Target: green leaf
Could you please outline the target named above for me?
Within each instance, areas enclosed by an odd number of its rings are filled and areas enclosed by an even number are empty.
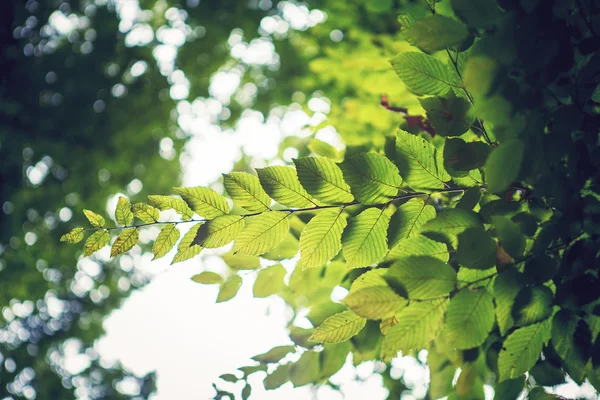
[[[405,203],[398,207],[391,219],[388,231],[388,239],[391,248],[394,248],[400,240],[418,235],[419,229],[428,221],[436,217],[436,213],[435,209],[432,205],[427,205],[420,199],[414,198],[409,200]]]
[[[523,288],[518,294],[515,299],[512,314],[516,325],[521,326],[530,325],[534,323],[540,322],[552,315],[552,309],[553,293],[551,289],[542,285],[536,285]]]
[[[493,267],[496,263],[497,245],[495,241],[483,228],[477,227],[471,227],[458,235],[457,261],[462,265],[467,268],[483,270]]]
[[[442,154],[433,147],[433,145],[420,137],[399,129],[396,140],[396,160],[400,174],[408,185],[415,190],[425,190],[442,189],[447,186],[443,183],[452,179],[444,168]]]
[[[341,162],[343,159],[343,155],[333,146],[325,142],[315,138],[311,138],[309,142],[307,147],[311,152],[317,154],[315,155],[326,157],[331,159],[337,162]]]
[[[487,161],[485,170],[486,172],[487,188],[489,192],[494,193],[501,192],[509,187],[518,177],[521,167],[524,154],[524,144],[522,140],[518,139],[510,139],[502,143],[492,151]]]
[[[260,212],[270,210],[271,199],[261,186],[258,178],[245,172],[231,172],[233,173],[223,175],[224,179],[224,185],[230,197],[241,207],[251,212]]]
[[[461,43],[468,37],[469,33],[466,26],[460,22],[448,17],[437,14],[433,14],[425,17],[415,22],[407,29],[402,32],[408,42],[427,53],[432,53]]]
[[[494,24],[502,15],[495,1],[493,0],[452,0],[451,4],[455,14],[465,22],[470,28],[487,28]]]
[[[471,269],[463,267],[460,267],[457,275],[458,283],[458,288],[459,290],[466,287],[473,289],[480,287],[487,288],[492,293],[490,286],[494,280],[497,274],[497,271],[495,267],[489,268],[491,269],[481,270]]]
[[[241,216],[231,215],[216,217],[216,218],[204,224],[197,230],[197,234],[192,243],[193,244],[206,248],[219,248],[234,240],[241,231],[244,226],[244,221]]]
[[[526,242],[525,237],[522,233],[519,225],[505,217],[499,216],[493,216],[492,218],[499,241],[503,248],[514,258],[521,256],[525,249]]]
[[[110,242],[110,236],[107,230],[98,230],[88,237],[84,245],[84,256],[86,257],[91,255],[95,252],[101,249]]]
[[[145,223],[150,224],[157,222],[160,216],[159,210],[145,203],[140,202],[133,204],[131,210],[135,217],[139,218],[141,220]]]
[[[469,114],[470,105],[468,101],[461,97],[457,97],[452,91],[443,97],[433,97],[420,99],[420,103],[425,110],[429,121],[435,130],[436,134],[446,137],[455,136],[459,136],[468,131],[474,120],[474,118]]]
[[[200,216],[207,219],[212,219],[218,216],[228,214],[230,210],[225,198],[212,189],[203,187],[184,188],[176,187],[174,189],[176,193],[180,195],[190,208]]]
[[[455,73],[443,62],[436,58],[426,54],[415,52],[406,52],[398,55],[390,60],[393,68],[400,78],[412,92],[418,95],[443,95],[453,88],[461,88],[460,83]]]
[[[125,228],[119,235],[116,239],[112,246],[110,256],[114,257],[118,255],[123,254],[130,250],[131,248],[137,244],[139,237],[139,233],[137,228]]]
[[[440,212],[435,218],[430,220],[421,227],[420,233],[424,234],[432,239],[442,241],[451,245],[456,248],[458,241],[458,235],[471,227],[482,227],[483,225],[478,215],[472,211],[459,209],[450,209]]]
[[[78,243],[83,240],[84,236],[84,233],[85,229],[83,228],[78,227],[73,229],[69,232],[61,236],[60,241],[62,242],[73,243]]]
[[[254,360],[263,363],[276,363],[278,362],[290,353],[296,350],[295,346],[291,345],[285,346],[278,346],[273,348],[267,352],[262,354],[257,355],[251,358]]]
[[[326,263],[339,253],[342,247],[341,240],[342,233],[347,224],[342,210],[324,210],[310,220],[302,232],[300,238],[300,259],[298,265],[304,268],[318,267]]]
[[[390,289],[384,276],[387,272],[387,269],[373,269],[362,274],[357,278],[353,282],[351,286],[350,293],[353,293],[365,288],[374,287],[378,287],[378,286]]]
[[[321,370],[320,379],[329,378],[340,370],[345,364],[349,354],[354,349],[350,341],[340,343],[323,345],[324,349],[320,354],[320,358]]]
[[[253,287],[253,296],[259,298],[264,298],[277,293],[285,286],[284,282],[284,278],[287,273],[285,269],[280,263],[266,268],[259,271]]]
[[[322,343],[339,343],[347,340],[359,333],[365,326],[367,319],[358,315],[351,311],[345,311],[334,315],[325,320],[321,326],[317,327],[309,339],[310,341]]]
[[[224,374],[219,377],[221,379],[225,381],[233,383],[238,381],[239,379],[233,374],[227,373],[229,374]]]
[[[284,206],[302,208],[310,207],[316,205],[309,193],[301,185],[295,169],[291,167],[283,166],[272,166],[256,170],[261,184],[265,191],[276,201]]]
[[[177,228],[175,224],[165,224],[162,228],[159,234],[154,243],[152,251],[154,255],[153,260],[159,259],[167,254],[175,245],[180,236],[180,232]]]
[[[351,293],[341,301],[345,304],[355,313],[363,317],[376,320],[389,318],[406,306],[407,300],[394,292],[388,285],[384,286],[377,286],[364,288]]]
[[[495,397],[499,399],[514,400],[518,399],[525,386],[525,375],[515,379],[506,380],[495,385],[494,389],[495,391]]]
[[[194,275],[191,279],[195,282],[203,284],[220,284],[223,280],[223,278],[217,273],[209,271],[204,271],[199,274]]]
[[[457,273],[451,266],[439,260],[432,257],[420,256],[411,256],[398,259],[391,267],[386,275],[386,280],[394,282],[393,287],[399,284],[407,292],[409,299],[429,299],[447,294],[455,288],[457,281]]]
[[[290,374],[290,380],[295,387],[299,387],[316,381],[320,374],[320,366],[319,353],[312,351],[305,351],[298,361],[293,365]]]
[[[223,255],[222,257],[225,262],[230,268],[238,270],[251,270],[260,267],[260,261],[259,257],[255,256],[251,256],[240,254],[234,254],[232,251]]]
[[[298,254],[299,250],[299,242],[295,235],[289,232],[280,243],[274,248],[260,257],[274,261],[279,261],[293,258]]]
[[[203,223],[199,223],[192,226],[179,243],[177,248],[177,252],[172,261],[170,265],[180,262],[193,258],[201,252],[202,248],[201,246],[195,245],[192,244],[195,237],[199,228],[203,225]]]
[[[105,223],[105,219],[100,215],[92,211],[85,209],[83,211],[86,217],[89,221],[94,227],[104,227]]]
[[[592,352],[592,336],[588,325],[579,317],[572,312],[564,309],[554,315],[552,320],[551,331],[552,345],[557,354],[564,362],[563,366],[568,374],[575,382],[582,383],[585,372],[585,369]],[[550,323],[548,320],[543,323]]]
[[[504,342],[498,358],[499,382],[509,379],[515,379],[531,369],[538,360],[543,347],[550,337],[550,326],[549,321],[539,323],[518,329],[511,333]]]
[[[250,384],[246,383],[246,384],[242,390],[241,394],[242,398],[242,400],[247,400],[250,396],[252,392],[252,388]]]
[[[499,274],[494,283],[494,295],[496,303],[496,309],[495,309],[497,321],[501,336],[504,336],[514,324],[514,320],[512,316],[512,309],[514,304],[515,298],[523,285],[523,281],[522,274],[512,267],[504,270]]]
[[[233,249],[235,253],[250,255],[260,255],[265,253],[277,246],[284,238],[289,230],[289,213],[277,211],[271,211],[263,213],[252,218],[251,220],[241,232],[235,241]]]
[[[343,255],[346,260],[348,268],[358,268],[373,265],[380,261],[386,254],[388,250],[386,235],[390,219],[388,215],[384,211],[377,208],[370,208],[365,210],[351,220],[343,234],[342,241]]]
[[[183,199],[176,197],[172,196],[156,195],[151,195],[147,197],[156,207],[163,211],[171,209],[175,210],[181,217],[183,221],[191,220],[194,214],[194,213]]]
[[[123,226],[126,226],[131,224],[133,220],[133,214],[131,210],[131,205],[130,201],[126,198],[121,195],[118,200],[115,212],[115,218],[118,223]]]
[[[217,297],[216,302],[217,303],[225,302],[233,298],[234,298],[242,284],[242,278],[237,275],[232,275],[226,280],[221,284],[219,292]]]
[[[413,302],[408,306],[401,310],[396,316],[398,323],[389,330],[383,339],[381,351],[381,356],[384,360],[388,361],[397,356],[397,353],[401,350],[404,355],[413,350],[426,348],[433,339],[435,339],[442,329],[444,318],[444,313],[449,300],[440,298],[439,300],[420,302]]]
[[[432,240],[422,235],[418,235],[405,239],[400,240],[390,251],[385,259],[394,260],[402,257],[413,256],[430,256],[447,263],[449,259],[449,252],[446,244]]]
[[[481,190],[478,186],[477,188],[473,188],[466,190],[456,206],[456,208],[467,210],[472,210],[478,205],[481,198]]]
[[[453,177],[464,177],[472,170],[481,168],[485,163],[492,148],[483,142],[466,142],[460,138],[452,138],[446,140],[443,152],[444,158],[444,165]],[[478,176],[474,178],[482,178]]]
[[[377,153],[358,153],[349,158],[340,165],[343,172],[344,178],[349,185],[352,193],[355,199],[363,204],[378,204],[386,202],[398,195],[398,190],[402,182],[398,169],[388,158]]]
[[[353,202],[354,198],[347,183],[344,181],[343,174],[338,165],[333,161],[324,157],[306,157],[298,159],[294,159],[297,171],[297,175],[299,180],[306,191],[319,200],[325,203],[332,204],[340,204]]]
[[[289,375],[293,365],[292,363],[287,363],[289,364],[280,365],[270,374],[265,377],[263,381],[264,386],[266,390],[273,390],[278,388],[285,383],[289,382]]]
[[[451,344],[458,349],[467,349],[480,346],[487,338],[491,331],[495,322],[494,313],[494,305],[492,297],[486,289],[479,289],[474,291],[468,290],[463,290],[453,297],[449,303],[446,315],[445,332]]]

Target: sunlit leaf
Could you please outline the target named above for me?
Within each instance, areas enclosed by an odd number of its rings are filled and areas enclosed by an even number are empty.
[[[256,170],[261,184],[265,190],[274,200],[283,205],[290,207],[304,208],[317,205],[313,201],[311,196],[301,185],[294,168],[285,166],[271,166]]]
[[[499,382],[509,379],[515,379],[532,368],[539,358],[544,344],[550,339],[551,326],[548,320],[539,323],[515,330],[504,342],[498,358]]]
[[[230,210],[225,198],[212,189],[203,187],[184,188],[176,187],[174,189],[177,194],[179,194],[192,210],[202,217],[208,219],[212,219],[218,216],[228,214]]]
[[[129,200],[123,196],[119,196],[115,212],[115,218],[118,223],[123,226],[127,226],[131,224],[133,220],[133,214],[131,210],[131,204]]]
[[[274,261],[279,261],[293,258],[298,254],[299,250],[299,242],[297,238],[290,231],[279,244],[274,248],[260,257]]]
[[[390,317],[397,313],[406,306],[407,300],[399,295],[386,285],[386,286],[367,287],[351,293],[343,299],[343,303],[347,305],[353,312],[363,317],[370,319],[385,319]]]
[[[177,247],[177,252],[174,257],[171,264],[173,264],[187,260],[193,258],[201,252],[202,248],[201,246],[192,244],[198,230],[202,225],[204,223],[199,223],[192,226],[179,243]]]
[[[156,207],[163,211],[171,209],[175,210],[181,216],[182,220],[186,221],[192,219],[194,213],[183,199],[176,197],[172,196],[156,195],[151,195],[147,197]]]
[[[251,212],[258,212],[265,211],[270,209],[271,199],[262,187],[257,177],[244,172],[232,172],[229,174],[224,174],[223,179],[224,185],[230,197],[241,207]]]
[[[154,256],[153,260],[159,259],[167,254],[175,245],[180,236],[180,232],[177,228],[175,224],[165,224],[162,228],[159,234],[154,243],[152,251]]]
[[[322,325],[316,328],[309,340],[321,343],[339,343],[348,340],[362,330],[367,322],[366,318],[360,316],[351,311],[345,311],[334,315],[325,320]]]
[[[279,264],[260,270],[253,287],[253,293],[254,297],[261,298],[267,297],[271,295],[276,294],[284,287],[284,278],[287,272],[284,267]]]
[[[451,245],[456,248],[458,241],[458,235],[471,227],[482,227],[483,225],[478,215],[472,211],[459,209],[449,209],[441,212],[434,218],[425,223],[420,229],[420,233],[425,235],[435,240],[442,241]]]
[[[234,254],[232,251],[223,255],[223,259],[228,266],[233,269],[240,270],[248,270],[255,269],[260,267],[260,261],[259,257],[240,254]]]
[[[282,241],[289,230],[289,214],[284,212],[274,211],[270,211],[261,214],[252,218],[237,237],[234,244],[234,252],[249,255],[260,255],[267,252],[275,247]]]
[[[114,257],[118,255],[123,254],[130,250],[134,246],[137,244],[139,237],[139,233],[137,228],[126,228],[119,234],[112,246],[110,256]]]
[[[302,232],[300,239],[300,256],[299,265],[303,268],[307,268],[320,266],[331,260],[342,249],[341,239],[342,233],[347,224],[346,219],[342,213],[342,210],[324,210],[311,219]]]
[[[131,209],[132,213],[138,218],[147,224],[151,224],[157,222],[160,216],[159,210],[154,207],[142,202],[134,203]]]
[[[237,293],[242,284],[242,278],[237,275],[232,275],[226,280],[221,284],[219,292],[217,297],[216,302],[217,303],[225,302],[233,298]]]
[[[298,179],[307,192],[320,201],[330,204],[339,204],[348,203],[354,200],[348,185],[344,180],[342,172],[337,164],[330,159],[323,157],[306,157],[293,160],[296,166]]]
[[[308,384],[317,380],[320,374],[320,366],[319,353],[312,351],[305,351],[298,361],[294,363],[290,372],[290,380],[295,387],[299,387]]]
[[[480,346],[488,336],[493,327],[495,320],[493,298],[486,289],[479,289],[477,290],[462,290],[455,296],[451,299],[446,313],[445,332],[450,342],[455,347],[459,349],[466,349]]]
[[[85,209],[83,211],[86,217],[89,221],[94,227],[104,227],[105,223],[105,219],[100,215],[92,211]]]
[[[553,311],[552,307],[553,303],[553,293],[551,289],[542,285],[532,285],[521,289],[515,299],[512,311],[512,315],[517,326],[524,326],[539,322],[551,316]]]
[[[426,54],[415,52],[406,52],[398,55],[390,60],[393,68],[401,79],[411,91],[418,95],[443,95],[453,88],[460,88],[460,83],[454,71],[451,70],[448,65],[436,58]]]
[[[349,158],[341,164],[344,178],[348,184],[355,199],[363,204],[379,204],[390,200],[398,194],[398,189],[402,183],[397,167],[386,157],[377,153],[358,153]]]
[[[343,255],[346,260],[348,268],[357,268],[369,266],[377,263],[385,256],[388,250],[387,241],[387,231],[390,218],[384,211],[377,208],[369,208],[360,213],[359,215],[351,219],[342,236],[342,241]]]
[[[426,205],[421,199],[414,198],[409,200],[405,203],[398,207],[395,213],[391,218],[388,230],[388,239],[391,248],[395,247],[400,240],[418,235],[419,230],[423,224],[432,219],[437,215],[434,207],[430,205]]]
[[[223,282],[223,280],[222,276],[217,273],[209,271],[204,271],[199,274],[194,275],[191,279],[195,282],[203,284],[219,284]]]
[[[69,232],[60,237],[60,242],[74,243],[72,244],[77,243],[83,240],[84,236],[84,233],[85,229],[83,228],[78,227],[73,229]]]
[[[219,248],[234,240],[241,231],[244,226],[244,222],[243,217],[231,215],[216,217],[216,218],[202,225],[198,230],[192,244],[207,248]]]
[[[455,270],[449,265],[439,260],[432,257],[420,256],[411,256],[398,259],[390,268],[386,276],[386,280],[393,282],[392,286],[400,285],[407,292],[409,299],[429,299],[447,294],[455,288],[457,281],[457,275]]]
[[[405,239],[400,240],[389,252],[386,259],[391,260],[409,256],[430,256],[445,262],[449,261],[449,252],[446,244],[432,240],[422,235],[418,235]]]
[[[84,256],[90,256],[95,252],[101,249],[110,242],[110,236],[107,230],[98,230],[88,237],[84,245]]]

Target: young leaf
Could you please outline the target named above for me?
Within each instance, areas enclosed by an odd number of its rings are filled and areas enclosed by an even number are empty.
[[[237,275],[233,275],[222,283],[217,297],[216,302],[217,303],[225,302],[233,298],[237,293],[242,283],[242,278]]]
[[[446,244],[432,240],[422,235],[418,235],[405,239],[400,240],[389,252],[386,259],[393,260],[409,256],[429,256],[445,262],[449,261],[449,252]]]
[[[386,254],[388,250],[386,233],[389,225],[390,218],[384,211],[377,208],[370,208],[365,210],[351,220],[343,234],[342,241],[343,254],[349,269],[365,267],[375,264],[381,260]]]
[[[398,195],[398,189],[402,183],[397,167],[386,157],[377,153],[359,153],[349,158],[340,165],[343,172],[344,178],[349,185],[352,193],[356,200],[364,204],[381,204]]]
[[[302,232],[300,238],[300,256],[299,265],[303,268],[317,267],[325,264],[338,254],[342,247],[341,240],[342,233],[347,224],[346,219],[342,213],[342,210],[324,210],[310,220]]]
[[[467,229],[473,227],[482,227],[483,225],[478,215],[471,211],[459,209],[449,209],[441,212],[434,218],[430,220],[421,227],[420,232],[433,239],[442,241],[451,245],[456,248],[458,241],[458,235]]]
[[[435,130],[436,134],[446,137],[453,136],[459,136],[467,132],[475,119],[469,114],[470,106],[469,102],[465,98],[457,97],[452,91],[443,97],[433,97],[420,99],[420,103],[425,110],[429,121]]]
[[[177,228],[175,224],[165,224],[162,228],[159,234],[154,243],[152,251],[154,255],[153,260],[159,259],[168,253],[174,246],[180,236],[180,232]]]
[[[299,180],[306,191],[320,201],[330,204],[340,204],[352,202],[354,198],[351,193],[350,188],[344,180],[342,172],[337,164],[333,161],[324,157],[306,157],[298,159],[294,159],[297,171],[297,175]]]
[[[228,252],[222,256],[223,259],[228,266],[233,269],[240,270],[251,270],[260,267],[260,261],[259,257],[240,254],[235,254],[232,252]]]
[[[174,189],[177,194],[179,194],[192,210],[202,217],[208,219],[212,219],[218,216],[228,214],[230,210],[225,198],[212,189],[203,187],[184,188],[176,187]]]
[[[204,223],[199,223],[192,226],[179,243],[177,248],[177,252],[172,261],[171,265],[176,263],[190,259],[201,253],[202,247],[198,245],[192,245],[193,241],[196,236],[198,230],[202,225]]]
[[[496,303],[496,307],[495,312],[498,325],[501,336],[504,336],[510,328],[514,325],[514,321],[511,310],[512,310],[514,304],[515,298],[524,284],[522,274],[513,268],[507,268],[499,274],[494,283],[494,295]]]
[[[499,382],[509,379],[515,379],[531,369],[538,360],[543,347],[550,337],[551,326],[548,320],[546,321],[515,330],[504,342],[498,358]]]
[[[399,295],[387,285],[383,286],[368,287],[352,292],[342,300],[353,312],[365,318],[378,320],[390,318],[407,305],[407,300]]]
[[[192,244],[207,248],[219,248],[234,240],[241,231],[244,226],[244,221],[241,216],[228,215],[217,217],[216,218],[202,225],[198,230]]]
[[[425,300],[441,296],[447,294],[455,288],[457,281],[457,275],[455,270],[449,265],[433,257],[417,256],[399,258],[391,267],[386,275],[386,280],[394,287],[399,284],[407,292],[409,299],[420,299]]]
[[[84,237],[84,230],[86,229],[78,227],[73,229],[69,232],[60,237],[60,241],[62,242],[73,243],[79,243]]]
[[[131,248],[137,244],[139,237],[139,233],[137,228],[125,228],[119,235],[113,244],[111,250],[110,256],[114,257],[118,255],[123,254],[130,250]]]
[[[94,227],[104,227],[105,223],[105,219],[100,215],[92,211],[85,209],[83,211],[86,217],[89,221]]]
[[[309,193],[301,185],[294,168],[285,166],[272,166],[256,170],[261,184],[265,191],[276,201],[284,206],[302,208],[310,207],[316,205]]]
[[[492,329],[495,322],[493,298],[486,289],[479,289],[474,291],[468,290],[463,290],[451,299],[446,313],[445,332],[451,344],[458,349],[467,349],[480,346],[488,336]]]
[[[134,215],[145,223],[149,224],[157,222],[160,216],[159,210],[145,203],[140,202],[133,204],[131,210]]]
[[[194,275],[191,279],[195,282],[203,284],[220,284],[223,280],[222,276],[217,273],[209,271],[204,271],[199,274]]]
[[[445,310],[448,303],[448,299],[441,299],[439,300],[420,302],[413,302],[408,306],[401,310],[396,316],[398,323],[389,330],[383,339],[381,351],[381,356],[384,360],[388,361],[397,356],[397,352],[401,351],[405,354],[412,350],[426,348],[432,340],[436,338],[442,328]]]
[[[171,196],[155,195],[151,195],[147,197],[152,203],[162,211],[166,210],[171,209],[175,210],[181,217],[183,221],[191,220],[194,214],[194,213],[182,198]]]
[[[277,246],[284,238],[289,230],[289,224],[288,213],[276,211],[269,211],[254,217],[246,226],[238,236],[234,244],[233,252],[248,255],[260,255],[265,253]]]
[[[491,268],[496,264],[497,244],[483,228],[479,227],[471,227],[458,235],[457,259],[460,264],[468,268],[483,270]]]
[[[130,201],[126,198],[121,195],[118,200],[115,212],[115,218],[118,223],[123,226],[127,226],[131,224],[133,220],[133,214],[131,210],[131,205]]]
[[[509,187],[518,177],[521,167],[524,154],[524,144],[522,140],[518,139],[511,139],[502,143],[492,151],[487,161],[485,170],[488,187],[488,192],[495,193],[501,192]]]
[[[232,172],[229,174],[224,174],[224,185],[230,197],[241,207],[251,212],[260,212],[270,210],[271,199],[261,186],[258,178],[245,172]]]
[[[419,229],[428,221],[436,217],[436,213],[435,209],[432,205],[427,205],[420,199],[414,198],[399,206],[391,218],[388,233],[388,240],[391,248],[395,247],[400,240],[412,237],[418,234]]]
[[[406,52],[398,55],[390,60],[393,68],[400,78],[412,92],[418,95],[443,95],[453,88],[461,88],[460,83],[456,74],[442,61],[432,56],[426,54],[415,52]]]
[[[444,182],[449,181],[451,177],[444,168],[442,154],[435,149],[432,144],[417,136],[399,129],[396,140],[396,160],[400,174],[408,185],[415,190],[424,190],[441,189],[446,187]]]
[[[101,249],[110,242],[110,236],[107,230],[98,230],[88,237],[84,245],[84,256],[90,256],[95,252]]]
[[[317,327],[309,339],[311,341],[322,343],[339,343],[347,340],[359,333],[364,327],[367,321],[366,318],[360,316],[350,311],[345,311],[334,315],[325,320],[321,326]]]
[[[461,43],[468,37],[469,33],[466,26],[460,22],[448,17],[438,14],[433,14],[416,21],[407,29],[402,32],[408,42],[427,53],[432,53]]]
[[[296,350],[295,346],[291,345],[285,346],[278,346],[273,348],[267,352],[262,354],[257,355],[252,357],[252,359],[261,363],[276,363],[278,362],[290,353]]]
[[[259,272],[253,287],[253,296],[259,298],[264,298],[277,293],[284,287],[284,278],[287,273],[285,269],[280,263],[279,264],[265,268]]]
[[[522,233],[518,223],[516,223],[503,216],[493,216],[492,218],[499,241],[502,246],[513,258],[521,256],[525,249],[526,242],[525,237]]]

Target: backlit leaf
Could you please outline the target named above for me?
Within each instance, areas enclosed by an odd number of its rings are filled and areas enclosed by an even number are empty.
[[[216,218],[202,225],[198,230],[192,244],[207,248],[219,248],[234,240],[241,231],[244,226],[244,221],[241,216],[229,215],[217,217]]]
[[[60,237],[60,242],[74,243],[72,244],[77,243],[83,240],[84,236],[84,233],[85,229],[83,228],[78,227],[73,229],[69,232]]]
[[[386,280],[393,281],[392,286],[400,285],[407,292],[409,299],[429,299],[447,294],[455,288],[457,280],[457,275],[455,270],[449,265],[439,260],[432,257],[420,256],[412,256],[398,259],[390,268],[386,276]]]
[[[318,139],[312,138],[307,146],[309,150],[317,155],[329,158],[337,162],[343,161],[343,155],[333,146],[325,142]]]
[[[285,346],[278,346],[273,348],[267,352],[262,354],[257,355],[252,357],[253,360],[263,363],[277,363],[287,355],[292,352],[296,350],[295,346],[291,345]]]
[[[165,224],[162,228],[159,234],[154,243],[152,251],[154,255],[153,260],[159,259],[168,253],[174,246],[180,236],[180,232],[177,228],[175,224]]]
[[[296,166],[298,179],[307,192],[322,202],[330,204],[340,204],[352,202],[354,198],[347,183],[344,180],[342,172],[337,164],[330,159],[323,157],[306,157],[298,159],[293,159]]]
[[[342,236],[342,241],[343,255],[346,260],[348,268],[358,268],[373,265],[380,261],[386,254],[388,250],[387,241],[387,231],[390,219],[384,211],[377,208],[369,208],[360,213],[359,215],[351,219]]]
[[[346,219],[342,213],[342,210],[324,210],[310,220],[302,232],[300,238],[300,259],[298,265],[304,268],[308,268],[320,266],[326,263],[339,253],[342,247],[341,240],[342,233],[347,224]]]
[[[101,249],[110,242],[110,236],[107,230],[98,230],[88,237],[84,245],[84,256],[90,256],[95,252]]]
[[[398,207],[391,219],[388,231],[388,239],[391,248],[395,247],[400,240],[418,235],[419,229],[428,221],[432,219],[437,215],[434,207],[430,205],[426,205],[421,199],[414,198],[409,200],[405,203]]]
[[[550,337],[550,325],[549,321],[545,321],[539,323],[515,330],[504,342],[498,358],[499,382],[509,379],[514,379],[531,369],[538,360],[543,347]]]
[[[451,70],[448,65],[436,58],[426,54],[415,52],[406,52],[398,55],[390,60],[393,68],[400,78],[412,92],[418,95],[443,95],[453,88],[460,88],[460,83],[454,71]]]
[[[198,230],[202,225],[204,223],[199,223],[192,226],[179,243],[177,248],[177,252],[172,260],[171,264],[173,264],[193,258],[201,252],[202,248],[201,246],[192,244]]]
[[[420,229],[420,233],[425,235],[435,240],[442,241],[451,245],[456,248],[458,241],[458,235],[471,227],[482,227],[483,225],[478,215],[472,211],[459,209],[449,209],[441,212],[434,218],[425,223]]]
[[[552,309],[553,293],[551,289],[542,285],[534,285],[523,288],[518,294],[515,299],[512,311],[512,315],[517,326],[523,326],[530,325],[534,323],[540,322],[552,315]]]
[[[278,388],[285,383],[289,382],[289,375],[293,365],[291,362],[286,364],[280,365],[271,373],[264,378],[263,383],[266,390],[273,390]]]
[[[160,216],[160,213],[158,209],[145,203],[140,202],[133,204],[131,210],[134,216],[138,218],[147,224],[151,224],[157,222]]]
[[[455,347],[459,349],[467,349],[479,346],[485,341],[492,329],[495,321],[494,314],[494,306],[493,299],[487,290],[483,289],[473,290],[462,290],[450,300],[446,314],[445,332],[450,342]]]
[[[363,317],[376,320],[389,318],[406,306],[407,300],[394,292],[388,285],[384,286],[368,287],[351,293],[341,301],[349,307],[353,312]]]
[[[290,380],[295,387],[299,387],[308,384],[317,380],[320,374],[320,366],[319,353],[312,351],[305,351],[298,361],[294,363],[290,372]]]
[[[241,207],[251,212],[258,212],[265,211],[270,209],[271,199],[262,187],[257,177],[244,172],[232,172],[229,174],[224,174],[223,182],[229,196]]]
[[[83,211],[86,217],[89,221],[94,227],[103,227],[105,224],[105,219],[100,215],[92,211],[85,209]]]
[[[391,260],[409,256],[431,256],[446,263],[449,259],[449,252],[446,244],[432,240],[422,235],[418,235],[405,239],[400,240],[389,252],[386,259]]]
[[[115,218],[118,223],[123,226],[126,226],[131,224],[133,220],[133,214],[131,210],[131,205],[130,201],[126,198],[121,195],[118,200],[115,212]]]
[[[175,187],[174,189],[177,194],[179,194],[192,210],[202,217],[208,219],[212,219],[218,216],[228,214],[230,210],[225,198],[212,189],[203,187],[197,187],[185,188]]]
[[[386,157],[377,153],[360,153],[354,155],[346,160],[341,165],[345,181],[349,184],[352,193],[356,200],[364,204],[381,204],[398,195],[398,189],[402,183],[397,167]]]
[[[182,220],[186,221],[192,219],[194,213],[183,199],[176,197],[172,196],[156,195],[151,195],[147,197],[156,207],[163,211],[171,209],[175,210],[181,216]]]
[[[269,260],[278,261],[294,258],[298,254],[299,250],[299,242],[297,238],[290,231],[288,233],[280,243],[274,248],[265,254],[261,255],[261,257]]]
[[[277,294],[284,286],[284,278],[287,272],[284,267],[279,264],[265,268],[259,272],[253,287],[253,293],[254,297],[261,298],[267,297],[273,294]]]
[[[217,273],[209,271],[204,271],[199,274],[194,275],[191,279],[195,282],[203,284],[220,284],[223,280],[223,278]]]
[[[235,253],[250,255],[260,255],[267,252],[275,247],[282,241],[289,230],[289,213],[277,211],[269,211],[261,214],[252,218],[237,237],[235,241],[233,249]]]
[[[237,293],[242,284],[242,278],[237,275],[232,275],[226,280],[221,284],[219,292],[217,297],[216,302],[217,303],[225,302],[233,298]]]
[[[228,266],[233,269],[240,270],[248,270],[255,269],[260,267],[260,261],[259,257],[240,254],[234,254],[232,251],[223,255],[223,259]]]
[[[366,318],[360,316],[351,311],[345,311],[334,315],[325,320],[322,325],[316,328],[309,340],[321,343],[339,343],[348,340],[362,330],[367,322]]]
[[[494,283],[494,295],[496,303],[496,307],[495,311],[498,325],[501,334],[503,337],[514,324],[514,320],[512,316],[512,309],[514,304],[515,298],[524,284],[522,274],[513,268],[507,268],[499,274]]]
[[[123,254],[130,250],[131,248],[137,244],[139,237],[139,233],[137,228],[126,228],[119,234],[112,246],[110,256],[114,257],[118,255]]]
[[[307,191],[301,185],[294,168],[285,166],[272,166],[256,170],[261,184],[264,189],[274,200],[283,205],[290,207],[304,208],[316,205]]]

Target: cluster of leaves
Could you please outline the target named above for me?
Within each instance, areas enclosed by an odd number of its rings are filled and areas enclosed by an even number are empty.
[[[290,380],[295,386],[323,383],[342,366],[351,352],[354,364],[375,359],[388,362],[399,354],[410,355],[426,348],[431,377],[428,397],[483,398],[483,384],[494,384],[498,398],[516,398],[527,389],[531,398],[547,396],[542,387],[563,383],[567,375],[580,385],[586,379],[600,389],[600,324],[598,276],[600,197],[598,183],[598,102],[600,59],[592,43],[599,14],[597,8],[557,0],[550,8],[535,1],[510,2],[455,0],[451,2],[425,2],[430,14],[419,18],[407,13],[399,17],[403,35],[415,49],[398,54],[390,62],[403,83],[417,96],[435,136],[401,130],[373,152],[347,152],[345,157],[315,145],[312,151],[323,155],[294,159],[295,167],[273,166],[257,170],[257,175],[237,171],[224,176],[224,185],[234,205],[210,188],[175,188],[177,196],[150,196],[151,205],[120,199],[114,218],[123,228],[112,246],[112,255],[122,254],[137,243],[137,230],[145,225],[164,224],[152,250],[157,259],[178,245],[173,262],[189,259],[205,248],[219,248],[234,240],[233,249],[222,256],[231,270],[227,277],[206,270],[192,279],[200,283],[220,285],[218,302],[233,298],[242,283],[238,270],[258,269],[254,292],[258,298],[277,293],[296,311],[308,308],[312,330],[291,326],[290,337],[296,345],[279,347],[255,357],[258,365],[239,368],[244,377],[226,373],[221,379],[234,382],[258,371],[268,371],[264,386],[271,390]],[[87,256],[111,242],[103,217],[86,211],[95,232],[84,242]],[[285,268],[279,264],[262,267],[261,259],[278,261],[298,256],[296,266],[288,280]],[[159,210],[174,209],[182,221],[159,222]],[[329,298],[336,285],[349,290],[340,304]],[[62,237],[69,242],[84,240],[82,227]],[[178,243],[180,223],[194,224]],[[242,397],[247,399],[252,388],[246,384]],[[462,371],[455,385],[453,379],[458,368]],[[143,224],[131,225],[135,215]]]

